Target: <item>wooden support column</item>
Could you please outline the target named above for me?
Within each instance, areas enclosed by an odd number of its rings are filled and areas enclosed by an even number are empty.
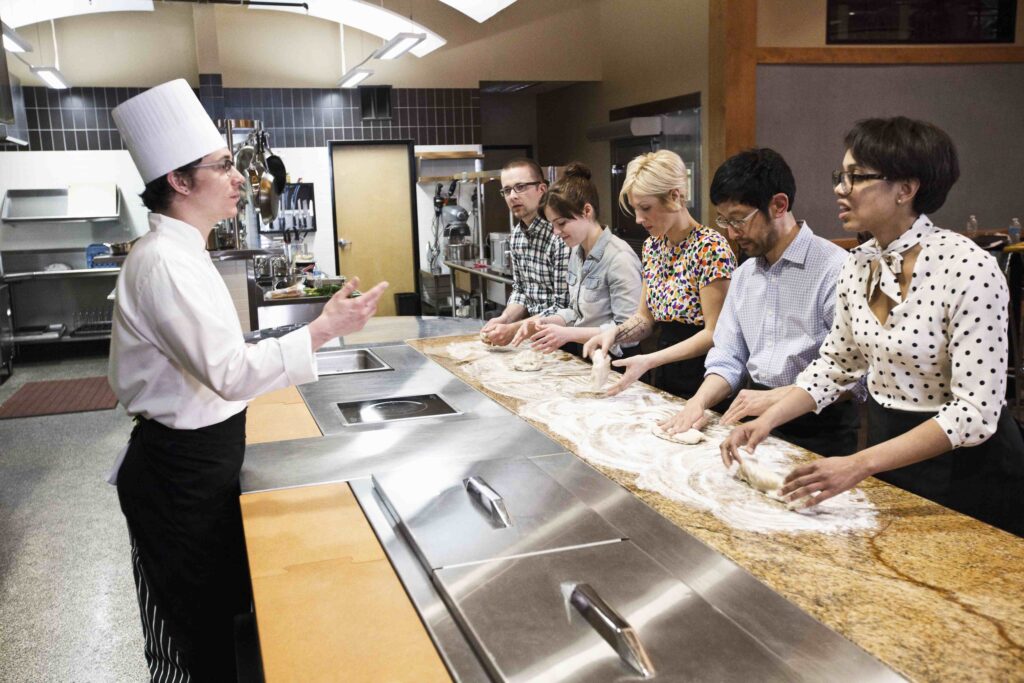
[[[756,144],[756,77],[757,55],[757,0],[711,0],[709,16],[709,86],[708,141],[709,169],[711,173],[729,156]]]

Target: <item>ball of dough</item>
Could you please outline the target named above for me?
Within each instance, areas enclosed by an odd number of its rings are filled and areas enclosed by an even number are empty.
[[[704,440],[705,436],[701,431],[692,428],[682,433],[670,434],[657,425],[652,428],[652,434],[660,438],[677,443],[688,445],[694,445],[699,443]]]

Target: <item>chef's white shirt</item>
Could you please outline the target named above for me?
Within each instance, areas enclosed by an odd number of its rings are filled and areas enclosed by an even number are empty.
[[[117,283],[108,378],[115,395],[130,415],[140,415],[174,429],[195,429],[219,423],[243,410],[247,401],[264,392],[316,380],[316,368],[309,332],[305,327],[277,339],[267,339],[254,345],[246,344],[229,291],[206,250],[200,230],[186,223],[157,213],[150,215],[151,232],[138,240],[127,257]]]

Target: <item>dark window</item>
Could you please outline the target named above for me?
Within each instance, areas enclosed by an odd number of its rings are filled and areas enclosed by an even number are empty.
[[[386,85],[384,86],[362,86],[358,88],[360,97],[361,115],[362,120],[391,120],[391,106],[392,86]]]
[[[828,0],[827,44],[876,44],[1011,43],[1015,41],[1016,0]]]

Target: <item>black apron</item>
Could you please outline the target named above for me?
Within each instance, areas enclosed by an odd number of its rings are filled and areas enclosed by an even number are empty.
[[[976,446],[959,448],[918,463],[875,475],[879,479],[967,515],[1020,536],[1024,535],[1024,442],[1020,430],[1005,406],[1000,416],[996,432],[990,439]],[[910,430],[936,415],[931,412],[910,412],[884,408],[869,396],[868,403],[868,446],[876,445]]]
[[[251,610],[251,590],[239,504],[239,474],[245,450],[245,410],[221,423],[194,430],[174,430],[152,420],[138,418],[117,482],[120,504],[127,521],[136,560],[136,577],[151,672],[156,658],[177,660],[195,681],[236,681],[232,617]],[[151,641],[157,631],[162,635],[155,645]]]
[[[789,442],[822,456],[850,455],[857,452],[857,444],[860,422],[857,402],[850,400],[844,400],[832,404],[817,414],[812,412],[803,415],[773,430],[772,434]],[[752,389],[765,390],[772,388],[752,382]]]
[[[706,354],[700,356],[659,366],[655,386],[678,397],[688,399],[694,395],[704,380]],[[657,349],[661,350],[674,345],[689,338],[703,330],[703,326],[674,321],[657,323],[659,334]],[[719,406],[712,408],[717,411]]]

